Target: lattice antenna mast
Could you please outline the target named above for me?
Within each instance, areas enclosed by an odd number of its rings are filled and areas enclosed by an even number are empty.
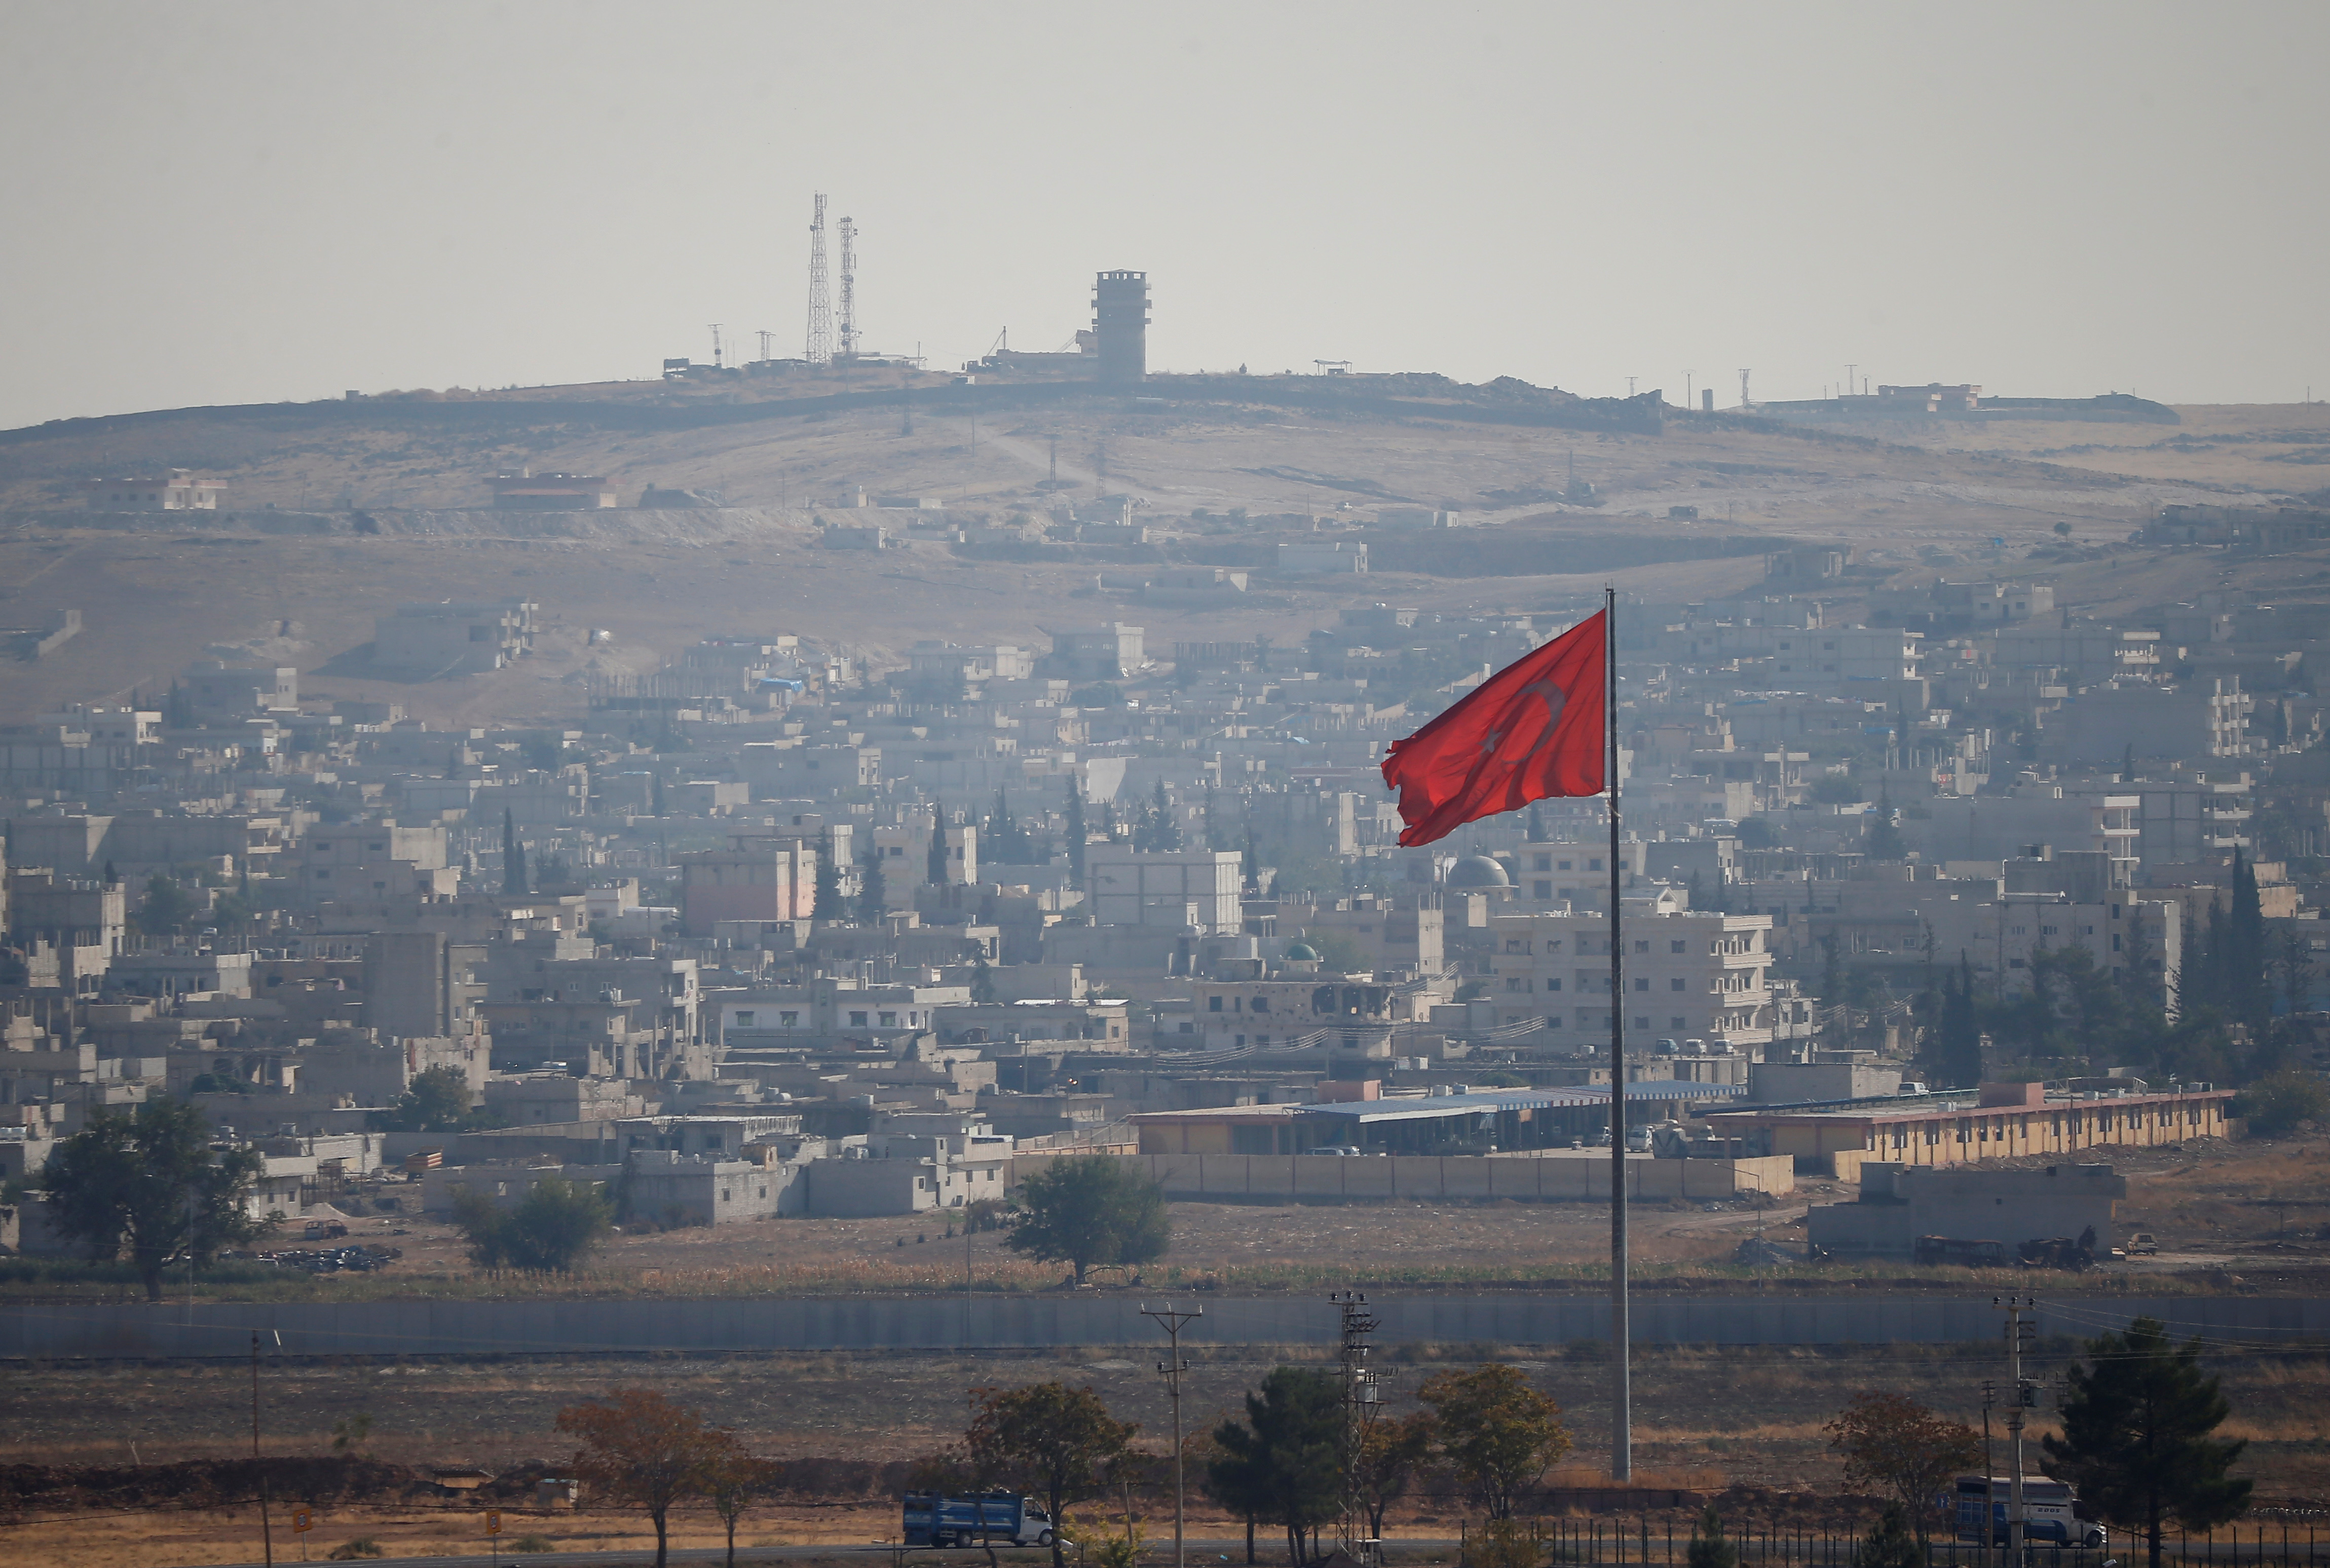
[[[805,357],[811,366],[829,365],[833,353],[832,321],[829,298],[829,280],[825,222],[827,197],[820,193],[814,195],[814,217],[810,227],[811,242],[809,308]]]
[[[857,351],[857,333],[855,323],[854,296],[855,251],[854,244],[856,234],[853,220],[845,214],[838,223],[840,251],[838,354],[844,359],[854,359]]]

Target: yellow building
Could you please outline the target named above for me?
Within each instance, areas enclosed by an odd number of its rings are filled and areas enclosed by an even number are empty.
[[[1973,1096],[1918,1098],[1897,1107],[1858,1105],[1838,1108],[1724,1111],[1705,1117],[1712,1134],[1767,1144],[1770,1155],[1794,1156],[1800,1169],[1852,1175],[1861,1158],[1932,1167],[2029,1155],[2069,1155],[2095,1148],[2155,1145],[2226,1135],[2226,1105],[2232,1092],[2200,1087],[2159,1092],[2050,1092],[2042,1084],[1985,1084]]]

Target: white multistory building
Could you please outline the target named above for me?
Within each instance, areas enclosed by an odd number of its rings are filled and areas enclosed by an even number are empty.
[[[1635,1033],[1760,1049],[1774,1038],[1773,993],[1768,982],[1770,916],[1672,910],[1663,897],[1625,899],[1624,1022]],[[1565,912],[1492,916],[1492,975],[1490,996],[1501,1026],[1544,1017],[1549,1032],[1589,1045],[1607,1034],[1611,1017],[1610,922],[1603,913]]]

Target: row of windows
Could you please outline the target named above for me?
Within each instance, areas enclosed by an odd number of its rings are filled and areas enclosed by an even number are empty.
[[[1576,862],[1573,858],[1558,858],[1549,853],[1539,853],[1533,856],[1532,870],[1548,871],[1555,870],[1568,871],[1575,869]],[[1604,870],[1605,860],[1597,857],[1586,860],[1586,869],[1591,871]]]
[[[767,1028],[771,1027],[791,1029],[801,1027],[801,1012],[798,1010],[779,1010],[767,1016],[753,1010],[739,1010],[731,1015],[731,1027],[739,1029]],[[848,1027],[858,1027],[899,1028],[901,1016],[905,1020],[905,1027],[918,1028],[923,1026],[923,1015],[916,1012],[901,1012],[895,1011],[852,1010],[848,1015]],[[869,1022],[869,1018],[878,1019],[877,1022]]]
[[[2173,1130],[2179,1119],[2177,1107],[2109,1108],[2050,1114],[2048,1132],[2056,1138],[2119,1131]],[[2027,1142],[2032,1136],[2030,1116],[1960,1118],[1952,1123],[1932,1122],[1921,1124],[1922,1142],[1929,1147],[1943,1143],[1945,1130],[1952,1132],[1955,1144],[2010,1143],[2015,1134]],[[2183,1107],[2184,1125],[2195,1127],[2205,1126],[2215,1113],[2202,1103]],[[1911,1127],[1900,1125],[1890,1130],[1890,1147],[1903,1149],[1909,1145]]]
[[[1738,955],[1757,951],[1745,938],[1735,937],[1709,942],[1707,950],[1710,955]],[[1503,950],[1507,955],[1530,955],[1539,951],[1538,946],[1527,938],[1507,937]],[[1576,951],[1582,955],[1598,952],[1606,955],[1608,951],[1607,940],[1596,943],[1591,939],[1580,938]],[[1691,943],[1686,939],[1670,939],[1668,945],[1669,955],[1684,955],[1691,952]],[[1541,950],[1544,955],[1556,955],[1561,951],[1562,942],[1558,937],[1544,940]],[[1632,949],[1636,955],[1648,955],[1653,951],[1651,940],[1636,940]]]

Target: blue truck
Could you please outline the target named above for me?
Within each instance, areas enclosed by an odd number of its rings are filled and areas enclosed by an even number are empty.
[[[1053,1520],[1036,1501],[1008,1490],[968,1495],[910,1492],[903,1497],[903,1541],[907,1546],[952,1547],[990,1544],[998,1545],[1051,1546],[1056,1536]]]

